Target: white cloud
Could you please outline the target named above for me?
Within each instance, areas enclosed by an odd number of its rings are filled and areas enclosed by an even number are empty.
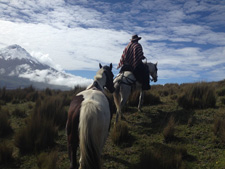
[[[115,66],[119,61],[120,57],[124,48],[129,41],[132,34],[137,33],[142,36],[141,43],[143,47],[145,56],[152,62],[159,61],[159,69],[163,70],[159,77],[167,77],[162,74],[177,74],[179,77],[189,75],[193,77],[197,76],[201,76],[203,70],[207,70],[218,65],[225,64],[224,61],[225,34],[223,29],[225,21],[223,17],[225,13],[225,3],[221,1],[217,1],[212,3],[202,0],[182,1],[176,2],[172,0],[142,1],[144,0],[132,1],[131,3],[121,2],[116,3],[112,1],[103,2],[91,0],[82,0],[78,1],[66,0],[67,1],[59,0],[55,1],[35,0],[28,1],[24,0],[18,1],[14,0],[10,1],[0,1],[0,47],[13,44],[19,44],[40,61],[44,62],[60,70],[94,70],[98,69],[98,61],[107,64],[112,62]]]
[[[46,70],[41,70],[29,71],[22,73],[19,74],[19,77],[27,78],[31,80],[31,81],[44,82],[49,84],[58,85],[62,85],[67,86],[72,88],[77,85],[86,86],[87,86],[92,83],[93,80],[84,78],[77,76],[75,76],[68,74],[67,75],[64,71],[63,74],[60,72],[55,72],[48,70],[44,69]],[[65,78],[64,75],[66,74],[67,76],[65,80]]]
[[[3,68],[0,69],[0,74],[4,74],[5,73],[5,69]]]

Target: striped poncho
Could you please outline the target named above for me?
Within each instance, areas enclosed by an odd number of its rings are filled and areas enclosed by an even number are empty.
[[[124,65],[124,64],[128,64],[132,66],[133,69],[135,69],[142,61],[145,57],[143,55],[142,46],[137,42],[130,42],[126,47],[124,50],[119,63],[117,69]]]

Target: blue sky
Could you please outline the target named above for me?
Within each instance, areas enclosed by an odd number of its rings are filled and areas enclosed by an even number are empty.
[[[0,0],[0,48],[13,44],[18,44],[27,50],[31,55],[44,62],[62,71],[72,72],[76,75],[92,79],[98,69],[98,63],[106,64],[113,63],[114,68],[113,70],[116,75],[119,71],[115,69],[118,63],[124,48],[127,44],[133,34],[137,34],[142,37],[141,42],[144,54],[150,62],[158,62],[158,84],[173,83],[180,83],[204,81],[217,81],[225,79],[225,0],[127,0],[123,1],[113,0],[109,1],[103,0],[98,1],[94,0],[29,0]]]

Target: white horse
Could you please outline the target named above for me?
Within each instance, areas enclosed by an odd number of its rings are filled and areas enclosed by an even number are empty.
[[[70,105],[68,114],[68,118],[66,127],[67,131],[68,150],[70,161],[70,168],[73,169],[78,168],[77,159],[76,160],[77,149],[80,144],[80,169],[97,169],[101,168],[100,158],[102,151],[104,145],[107,138],[110,126],[112,116],[110,110],[110,103],[103,91],[105,86],[112,94],[114,90],[113,80],[112,65],[103,67],[99,64],[100,68],[95,77],[94,78],[94,82],[85,90],[77,94],[73,99]]]
[[[115,104],[117,109],[116,116],[116,122],[118,122],[118,118],[122,116],[122,112],[121,110],[123,106],[124,106],[133,90],[133,89],[141,91],[140,92],[138,108],[138,111],[141,111],[141,108],[143,100],[143,95],[142,86],[138,81],[137,83],[136,79],[131,71],[125,71],[123,72],[118,74],[114,80],[114,84],[115,90],[113,94]],[[158,71],[157,67],[157,63],[153,64],[154,63],[144,63],[147,64],[149,71],[149,75],[154,79],[150,79],[153,80],[155,83],[157,80],[157,71]]]

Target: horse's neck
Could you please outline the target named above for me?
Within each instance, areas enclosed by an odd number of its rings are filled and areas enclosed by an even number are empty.
[[[88,89],[86,90],[92,89],[96,89],[102,91],[103,89],[99,84],[97,81],[95,81],[85,89]]]
[[[154,65],[154,64],[150,62],[146,63],[146,64],[148,67],[150,73],[153,73],[154,69],[153,71]]]

